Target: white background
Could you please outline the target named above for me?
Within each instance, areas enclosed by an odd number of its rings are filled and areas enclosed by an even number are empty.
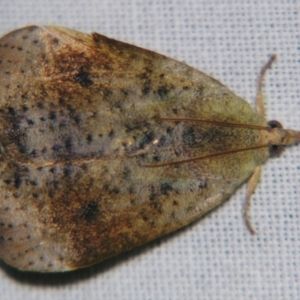
[[[242,218],[242,206],[246,189],[241,189],[224,205],[203,219],[180,231],[95,266],[74,272],[48,275],[19,272],[0,262],[0,300],[37,299],[131,299],[205,299],[209,300],[222,299],[299,299],[300,287],[300,148],[289,148],[279,159],[270,160],[264,167],[262,180],[254,195],[251,210],[252,221],[259,234],[252,237],[245,228]],[[300,128],[300,1],[276,0],[243,1],[239,0],[214,1],[210,0],[162,1],[47,0],[42,1],[26,0],[0,0],[0,36],[16,28],[31,24],[51,24],[64,26],[87,32],[96,31],[115,38],[148,48],[185,62],[210,74],[222,81],[237,93],[253,103],[255,98],[257,73],[273,52],[280,58],[268,75],[265,87],[268,118],[280,120],[286,128]]]

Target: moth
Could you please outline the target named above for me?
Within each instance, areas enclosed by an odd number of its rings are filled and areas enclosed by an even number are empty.
[[[300,133],[292,130],[284,130],[278,121],[266,121],[261,88],[263,76],[273,60],[273,55],[260,74],[256,109],[215,79],[185,64],[156,53],[94,33],[90,35],[55,26],[29,26],[9,33],[0,39],[0,257],[7,263],[20,270],[46,272],[57,272],[86,267],[145,243],[182,227],[199,218],[229,198],[242,183],[248,180],[246,207],[258,181],[262,164],[271,156],[279,154],[284,146],[292,145],[300,140]],[[246,216],[247,227],[253,232],[251,225]]]

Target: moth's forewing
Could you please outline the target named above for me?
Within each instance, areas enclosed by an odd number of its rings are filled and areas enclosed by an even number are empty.
[[[214,157],[189,163],[179,163],[164,167],[150,168],[144,166],[178,161],[224,151],[259,145],[261,136],[258,130],[207,124],[159,121],[152,118],[189,118],[265,126],[266,122],[243,100],[213,78],[184,64],[161,55],[96,34],[88,35],[56,27],[39,27],[31,26],[13,32],[0,39],[0,192],[0,256],[8,263],[19,269],[47,272],[67,270],[87,266],[166,234],[200,217],[230,196],[239,185],[249,177],[255,167],[265,161],[268,156],[267,148]]]

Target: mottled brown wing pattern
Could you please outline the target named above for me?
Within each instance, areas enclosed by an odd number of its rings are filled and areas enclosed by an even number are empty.
[[[41,27],[31,26],[12,32],[0,40],[0,191],[0,256],[8,263],[20,269],[48,272],[74,269],[87,266],[137,246],[181,227],[200,217],[229,197],[238,186],[250,176],[256,166],[264,162],[269,155],[267,148],[217,156],[188,163],[180,163],[180,161],[209,154],[226,152],[239,148],[261,145],[263,136],[258,129],[223,126],[212,121],[266,126],[266,121],[255,112],[247,102],[235,95],[219,82],[203,73],[164,56],[96,34],[88,35],[71,30],[57,27]],[[213,123],[201,124],[189,122],[163,121],[156,118],[177,118],[209,120]],[[147,167],[170,162],[179,162],[168,166],[153,168]]]

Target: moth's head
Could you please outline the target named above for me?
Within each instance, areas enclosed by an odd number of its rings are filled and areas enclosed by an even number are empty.
[[[299,131],[291,130],[287,129],[287,130],[283,129],[281,123],[275,120],[273,120],[268,122],[268,126],[271,128],[270,135],[270,141],[269,139],[270,146],[269,150],[271,158],[272,157],[278,157],[283,152],[284,148],[284,146],[291,146],[295,144],[300,142],[300,133]]]

